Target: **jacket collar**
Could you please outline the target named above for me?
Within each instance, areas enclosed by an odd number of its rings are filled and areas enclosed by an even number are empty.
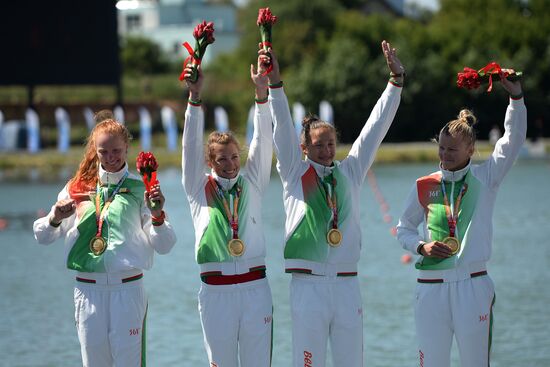
[[[125,163],[124,167],[120,170],[116,172],[108,172],[103,169],[100,163],[99,167],[99,175],[100,183],[103,185],[116,185],[128,170],[128,165],[129,164]]]
[[[441,163],[440,165],[440,169],[442,174],[442,179],[445,181],[449,181],[454,182],[462,180],[470,169],[471,161],[469,161],[467,165],[463,168],[459,170],[455,171],[451,171],[445,170],[441,167]]]
[[[236,183],[240,176],[240,171],[235,178],[229,178],[231,179],[221,177],[217,175],[215,171],[212,168],[211,173],[211,175],[218,183],[224,191],[229,191]]]
[[[323,178],[331,174],[335,167],[339,165],[341,163],[338,161],[333,161],[333,165],[331,166],[325,166],[321,164],[315,162],[310,159],[306,156],[305,161],[313,167],[319,177]]]

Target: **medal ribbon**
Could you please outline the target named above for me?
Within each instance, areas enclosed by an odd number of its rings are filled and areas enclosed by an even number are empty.
[[[100,202],[101,188],[98,180],[96,191],[96,198],[95,202],[96,214],[96,222],[97,230],[96,237],[101,237],[103,223],[106,216],[107,210],[114,198],[116,194],[117,194],[128,175],[127,171],[119,181],[109,197],[104,201],[104,207],[100,211]]]
[[[453,206],[449,205],[449,200],[446,192],[445,185],[443,180],[441,180],[441,184],[442,188],[444,204],[446,214],[449,228],[449,237],[455,237],[456,224],[457,224],[459,209],[462,199],[467,189],[467,185],[465,180],[456,199]]]
[[[327,180],[323,180],[323,184],[326,194],[326,200],[328,205],[332,212],[332,229],[338,229],[338,212],[336,192],[335,190],[337,182],[332,174],[326,178],[332,181],[330,182],[325,181]]]
[[[209,176],[209,180],[211,184],[214,188],[219,199],[222,200],[223,205],[228,222],[232,230],[232,239],[238,239],[239,218],[238,217],[238,206],[241,192],[241,188],[237,185],[235,195],[231,203],[232,205],[232,212],[228,202],[224,194],[222,189],[217,181],[213,177]]]

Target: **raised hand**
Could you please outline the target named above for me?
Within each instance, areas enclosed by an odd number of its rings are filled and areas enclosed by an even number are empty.
[[[265,62],[271,63],[272,69],[267,76],[270,84],[276,84],[281,81],[280,74],[279,66],[277,58],[272,48],[270,47],[265,51],[262,47],[259,43],[260,49],[257,53],[261,56],[266,56]]]
[[[502,69],[502,71],[500,75],[500,80],[503,87],[510,95],[515,96],[521,95],[522,91],[522,89],[521,84],[519,80],[517,80],[513,82],[504,77],[504,73],[506,72],[509,74],[515,73],[513,69]]]
[[[253,82],[256,86],[256,90],[261,89],[267,90],[269,80],[268,75],[264,75],[267,69],[270,59],[267,55],[263,54],[259,54],[257,62],[257,68],[252,63],[250,66],[250,75]]]
[[[391,74],[400,75],[404,75],[405,71],[404,67],[401,62],[397,56],[397,50],[391,47],[390,43],[384,40],[381,44],[383,53],[387,63],[388,67],[390,70]]]
[[[189,98],[196,101],[200,100],[200,94],[202,87],[204,78],[202,73],[201,66],[196,66],[198,75],[198,78],[196,82],[191,82],[189,78],[190,78],[193,72],[193,67],[189,64],[185,67],[184,72],[184,79],[187,86],[189,90]]]

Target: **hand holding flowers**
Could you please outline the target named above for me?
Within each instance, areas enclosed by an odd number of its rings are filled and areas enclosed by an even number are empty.
[[[159,182],[157,179],[157,174],[158,164],[154,155],[150,152],[140,152],[137,157],[136,162],[136,167],[138,172],[142,177],[146,190],[145,196],[148,202],[148,206],[153,210],[162,210],[163,199],[164,199],[160,191]]]
[[[194,49],[191,49],[190,44],[184,41],[183,45],[189,53],[189,55],[184,62],[183,68],[185,68],[178,79],[182,82],[186,77],[185,69],[189,63],[193,70],[190,77],[186,78],[192,83],[196,82],[198,78],[197,68],[201,63],[208,45],[214,43],[215,40],[214,35],[214,23],[204,21],[196,26],[193,32],[193,36],[196,40]]]
[[[519,81],[522,75],[522,72],[517,72],[512,69],[502,69],[499,64],[495,62],[491,62],[481,69],[477,71],[468,67],[464,67],[463,72],[457,73],[457,85],[459,88],[472,89],[476,89],[480,86],[482,82],[489,82],[487,92],[491,92],[493,79],[498,81],[505,79],[511,82]],[[519,87],[519,90],[521,94],[521,87]],[[517,88],[513,88],[511,89],[516,90]],[[502,83],[504,84],[508,85],[508,83]]]
[[[258,14],[257,25],[259,26],[261,38],[260,48],[267,52],[266,56],[270,56],[268,51],[272,44],[272,26],[277,22],[277,17],[272,14],[270,8],[260,8]],[[267,68],[263,74],[266,75],[273,69],[270,63],[266,64]]]

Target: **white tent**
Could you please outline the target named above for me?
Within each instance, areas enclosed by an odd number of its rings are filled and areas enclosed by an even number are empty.
[[[293,104],[293,118],[296,132],[298,137],[300,136],[302,129],[302,121],[304,118],[306,114],[305,108],[301,103],[297,102]]]
[[[222,132],[227,132],[229,129],[229,124],[228,117],[227,113],[223,107],[219,106],[217,107],[216,107],[214,111],[215,117],[215,127],[217,131]]]
[[[320,102],[319,109],[319,115],[320,119],[332,125],[334,125],[334,115],[332,106],[329,101],[324,100]]]
[[[26,111],[26,118],[27,140],[27,150],[31,153],[37,153],[40,149],[40,128],[39,117],[37,113],[34,109],[29,107]]]
[[[166,135],[167,143],[167,147],[168,151],[175,151],[177,148],[177,137],[178,139],[177,122],[175,112],[171,107],[167,106],[163,106],[161,109],[161,118],[163,127]]]
[[[83,113],[88,130],[91,131],[94,127],[95,125],[94,114],[93,110],[89,107],[85,107],[83,110]]]
[[[151,149],[152,122],[151,116],[149,112],[145,107],[141,106],[138,110],[140,121],[140,142],[142,150],[147,151]]]
[[[58,107],[55,111],[55,116],[57,128],[58,143],[57,145],[59,152],[65,153],[69,150],[70,142],[70,118],[68,113],[63,107]]]

